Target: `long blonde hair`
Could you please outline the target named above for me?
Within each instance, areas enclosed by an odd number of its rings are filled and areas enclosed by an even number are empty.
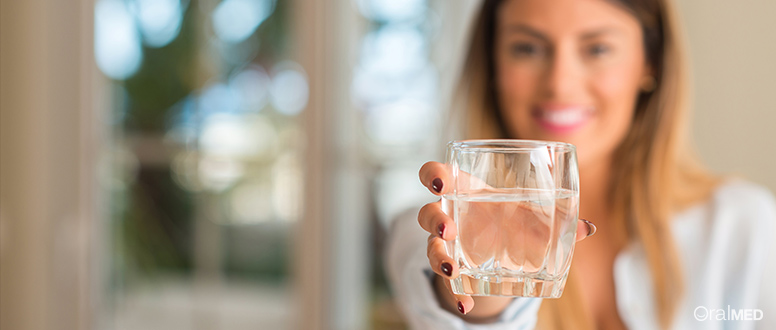
[[[672,214],[693,203],[707,198],[719,180],[700,167],[690,148],[686,123],[689,110],[688,99],[688,76],[685,70],[683,43],[675,11],[669,0],[610,0],[630,12],[641,22],[646,55],[656,82],[656,88],[639,96],[630,132],[615,151],[609,198],[613,217],[619,228],[613,228],[622,245],[637,240],[643,247],[653,280],[659,323],[664,329],[669,326],[683,293],[682,272],[671,231],[670,221]],[[469,48],[456,95],[465,98],[462,102],[466,138],[509,138],[498,107],[494,74],[494,47],[496,15],[501,0],[485,0],[474,22]],[[540,311],[539,324],[542,329],[574,329],[593,328],[592,320],[580,312],[581,297],[575,286],[580,284],[573,267],[562,299],[544,301]]]

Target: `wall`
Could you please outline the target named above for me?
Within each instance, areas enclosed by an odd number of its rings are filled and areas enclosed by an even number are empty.
[[[96,139],[94,122],[100,119],[93,113],[91,37],[92,5],[90,0],[63,2],[43,0],[18,1],[4,0],[0,2],[0,146],[0,296],[0,329],[89,329],[92,321],[89,311],[97,306],[90,294],[100,284],[90,276],[91,241],[92,217],[97,209],[94,184]]]
[[[679,0],[678,4],[688,37],[694,85],[694,111],[693,115],[694,137],[700,155],[713,170],[721,172],[739,174],[750,180],[767,186],[776,192],[776,128],[776,92],[776,21],[772,18],[776,10],[776,0],[746,0],[736,1],[714,0]]]

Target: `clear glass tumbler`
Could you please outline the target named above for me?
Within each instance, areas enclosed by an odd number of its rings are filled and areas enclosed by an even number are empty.
[[[452,191],[442,197],[443,210],[456,222],[458,234],[455,240],[447,243],[447,252],[459,264],[460,276],[450,281],[455,294],[557,298],[561,296],[567,278],[576,239],[579,198],[579,183],[576,150],[574,145],[558,142],[519,140],[465,140],[448,143],[446,162],[452,173]]]

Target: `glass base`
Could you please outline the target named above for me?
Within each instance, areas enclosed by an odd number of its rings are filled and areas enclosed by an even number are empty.
[[[567,277],[567,275],[557,279],[549,279],[551,280],[533,278],[525,276],[502,276],[480,275],[475,276],[461,274],[459,277],[451,280],[452,291],[456,294],[479,296],[499,296],[522,297],[549,298],[560,298],[564,288]]]

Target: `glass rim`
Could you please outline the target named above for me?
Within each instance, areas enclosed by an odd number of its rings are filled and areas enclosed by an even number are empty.
[[[468,139],[464,140],[456,140],[448,142],[448,148],[459,150],[488,151],[513,152],[522,152],[536,150],[537,148],[550,147],[555,151],[566,152],[576,152],[576,146],[569,143],[553,141],[516,139]]]

